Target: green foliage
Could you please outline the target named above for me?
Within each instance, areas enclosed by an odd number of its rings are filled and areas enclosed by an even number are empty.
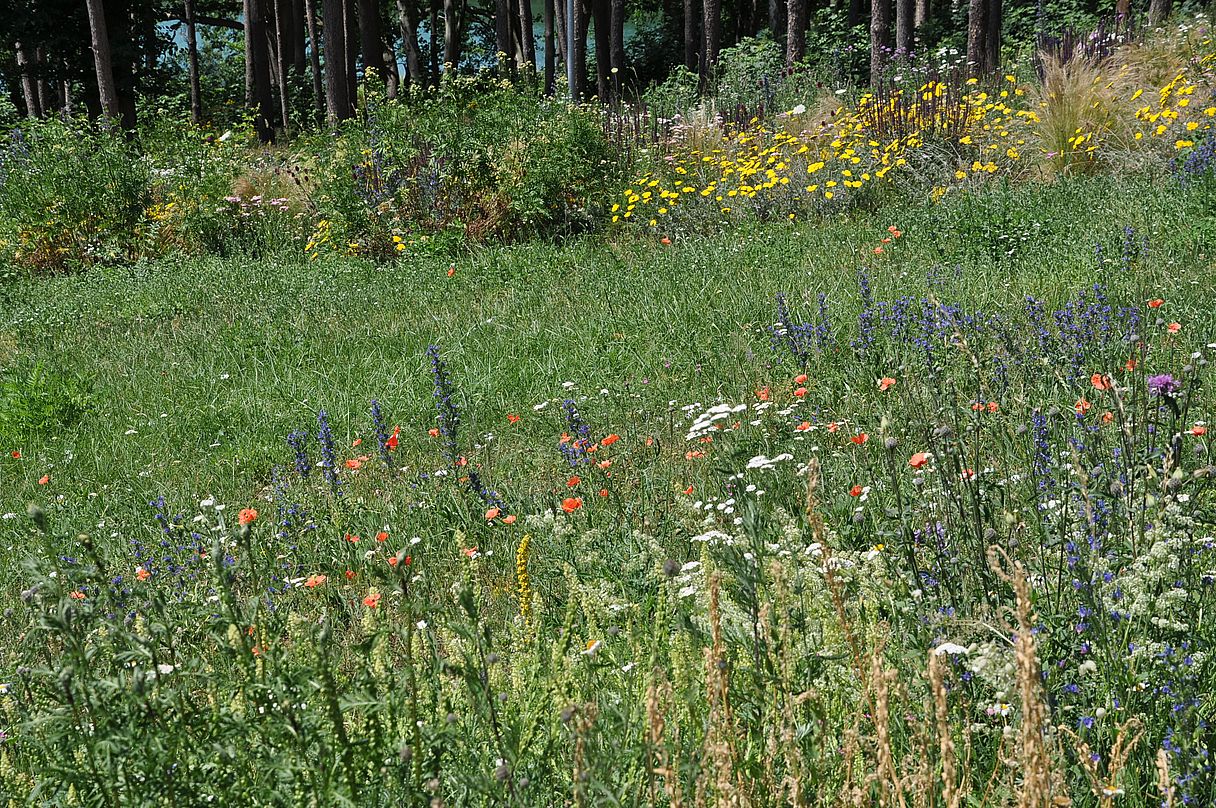
[[[55,370],[40,360],[5,369],[0,374],[0,443],[18,446],[30,440],[44,440],[62,430],[73,428],[91,407],[90,388],[85,379],[74,373]]]

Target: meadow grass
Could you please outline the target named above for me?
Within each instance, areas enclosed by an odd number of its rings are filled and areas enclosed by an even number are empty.
[[[0,422],[0,575],[7,614],[0,632],[2,786],[16,798],[58,804],[244,803],[894,805],[1045,804],[1157,804],[1212,782],[1211,771],[1171,786],[1206,746],[1206,698],[1184,740],[1164,707],[1126,701],[1150,666],[1123,665],[1119,621],[1092,644],[1103,673],[1082,704],[1036,673],[1095,653],[1076,649],[1069,611],[1101,602],[1069,593],[1078,528],[1112,474],[1078,459],[1093,451],[1104,408],[1125,421],[1127,477],[1110,495],[1127,525],[1106,527],[1091,567],[1120,577],[1166,539],[1152,533],[1176,469],[1196,471],[1188,537],[1204,531],[1206,461],[1142,437],[1168,421],[1165,405],[1127,371],[1125,400],[1100,399],[1100,378],[1129,356],[1188,384],[1178,429],[1211,419],[1211,398],[1190,355],[1211,339],[1216,220],[1201,193],[1164,178],[1099,178],[969,191],[934,202],[904,201],[809,223],[772,223],[665,241],[636,234],[487,248],[457,257],[377,263],[351,257],[179,258],[19,282],[1,288],[0,355],[6,415]],[[1008,347],[1035,344],[1025,298],[1060,311],[1097,283],[1113,310],[1134,307],[1142,327],[1068,356],[1068,325],[1050,324],[1053,351],[1015,363],[1001,341],[962,323],[968,311],[1009,322]],[[333,430],[340,496],[314,471],[295,476],[288,432],[317,430],[320,409]],[[796,321],[813,321],[822,292],[831,322],[823,342],[795,357],[773,330],[782,293]],[[429,345],[438,346],[460,413],[458,459],[442,457],[449,424],[437,422]],[[1101,758],[1145,728],[1128,773],[1090,768],[1054,723],[1080,733]],[[940,304],[964,306],[921,350],[895,309],[902,295],[925,318]],[[737,440],[692,424],[710,406],[748,404]],[[400,438],[385,467],[368,409],[375,398]],[[926,654],[949,640],[968,646],[976,664],[926,665]],[[1198,614],[1144,641],[1212,636]],[[1027,483],[1033,469],[1074,492],[1051,505]],[[743,465],[789,451],[799,473],[749,471]],[[579,450],[579,419],[600,449],[572,468],[558,448]],[[1050,463],[1035,453],[1039,415],[1053,432]],[[951,534],[950,556],[926,537],[934,523]],[[981,426],[983,404],[999,402],[998,427]],[[1191,576],[1207,604],[1203,556]],[[979,472],[1003,480],[966,493]],[[1038,651],[1012,638],[1033,626]],[[259,509],[251,525],[236,527],[241,508]],[[881,334],[867,346],[867,311]],[[1164,749],[1165,785],[1151,767]],[[474,468],[483,484],[456,482]]]

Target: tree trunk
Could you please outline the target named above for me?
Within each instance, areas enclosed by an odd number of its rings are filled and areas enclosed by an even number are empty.
[[[895,45],[897,54],[904,57],[910,55],[914,46],[914,28],[915,0],[896,0],[896,32]]]
[[[494,17],[496,56],[500,74],[504,71],[513,72],[514,67],[513,50],[511,40],[511,0],[494,0]]]
[[[305,19],[309,44],[308,48],[312,79],[314,102],[317,123],[320,124],[324,117],[327,97],[323,85],[322,72],[320,60],[320,53],[321,43],[317,33],[316,14],[314,0],[305,0]]]
[[[1159,26],[1163,24],[1169,16],[1172,10],[1172,0],[1151,0],[1149,7],[1149,25],[1153,27]]]
[[[247,17],[245,23],[245,47],[246,59],[252,73],[253,89],[252,106],[256,112],[254,124],[260,140],[265,143],[273,140],[273,125],[274,109],[270,75],[270,56],[268,52],[263,0],[246,0]]]
[[[611,46],[611,69],[613,97],[619,100],[621,93],[621,88],[626,79],[626,57],[624,45],[624,25],[626,12],[625,0],[609,0],[610,6]]]
[[[807,0],[788,0],[787,7],[787,16],[788,24],[786,42],[786,69],[792,69],[794,65],[802,60],[805,54],[807,15]]]
[[[971,77],[977,77],[987,72],[985,63],[987,55],[987,50],[985,41],[987,28],[986,21],[987,0],[969,0],[967,52],[968,71]]]
[[[989,0],[985,18],[985,72],[994,72],[1000,68],[1003,20],[1003,0]]]
[[[788,24],[787,3],[783,0],[768,0],[768,27],[775,41],[783,47],[788,47]]]
[[[590,0],[592,7],[592,15],[594,27],[594,40],[597,86],[597,95],[602,102],[612,101],[611,64],[611,11],[609,0]]]
[[[535,39],[533,35],[533,13],[531,0],[518,0],[519,21],[520,29],[520,39],[522,46],[522,52],[521,56],[523,65],[529,68],[531,75],[535,74],[537,56],[535,45]]]
[[[929,0],[915,0],[914,25],[915,30],[919,30],[924,26],[928,19],[929,13]]]
[[[699,62],[698,55],[700,51],[699,24],[700,9],[697,0],[683,0],[684,18],[683,22],[684,34],[684,62],[687,69],[694,72],[699,70]]]
[[[16,44],[17,64],[21,79],[22,95],[27,117],[32,118],[41,117],[41,112],[39,108],[37,91],[32,73],[30,69],[29,58],[24,45],[19,40]]]
[[[307,40],[307,25],[305,4],[303,0],[290,0],[292,12],[291,17],[292,60],[293,74],[299,78],[303,78],[308,69]]]
[[[114,78],[111,59],[110,46],[102,0],[86,0],[86,4],[89,21],[96,77],[103,114],[108,118],[116,120],[120,117],[119,101]]]
[[[568,47],[569,60],[568,67],[568,78],[572,99],[576,102],[580,102],[584,94],[587,69],[587,55],[586,50],[587,38],[590,22],[590,16],[582,0],[570,0],[567,4],[568,27],[574,36]]]
[[[555,65],[557,57],[555,50],[555,0],[543,0],[544,50],[544,90],[546,95],[553,96],[555,89]]]
[[[847,29],[851,30],[862,23],[862,19],[865,9],[868,4],[867,0],[847,0],[848,4],[848,9],[846,19]]]
[[[375,71],[378,83],[383,86],[387,83],[386,66],[383,56],[384,44],[381,30],[380,9],[378,0],[357,0],[358,24],[365,74],[369,69]]]
[[[359,36],[356,9],[356,0],[342,0],[344,23],[343,31],[344,41],[344,51],[346,58],[347,85],[349,89],[349,101],[352,113],[356,111],[359,82],[357,67],[357,61],[359,52],[357,44]]]
[[[703,0],[704,18],[704,46],[706,73],[707,77],[717,64],[721,41],[721,0]]]
[[[1122,18],[1126,18],[1130,13],[1130,0],[1117,0],[1116,5],[1116,14]]]
[[[344,48],[345,32],[342,0],[322,0],[325,60],[324,65],[326,103],[328,116],[331,121],[343,121],[353,116],[346,67],[347,59]]]
[[[188,76],[190,88],[191,120],[196,125],[200,125],[202,116],[201,101],[201,86],[199,74],[197,36],[194,18],[194,7],[193,0],[185,0],[184,12],[186,31],[188,63]]]
[[[870,83],[872,88],[877,88],[881,82],[882,72],[887,60],[891,35],[891,0],[872,0],[871,5],[870,36],[871,49],[870,68]]]
[[[423,87],[427,84],[423,71],[423,62],[417,36],[418,20],[414,0],[397,0],[400,28],[406,56],[407,80]]]
[[[34,62],[36,77],[36,88],[39,112],[41,116],[48,116],[57,105],[57,101],[46,78],[47,73],[45,52],[43,48],[39,47],[35,49]]]
[[[444,64],[454,70],[458,67],[460,58],[463,33],[463,0],[443,0],[445,33],[444,38]]]
[[[399,70],[399,62],[395,47],[395,38],[390,30],[385,32],[383,59],[385,65],[386,91],[386,97],[391,100],[396,99],[399,92],[401,76]]]
[[[274,28],[275,52],[279,85],[280,114],[282,126],[286,129],[290,122],[290,83],[289,79],[291,20],[291,0],[274,0]]]

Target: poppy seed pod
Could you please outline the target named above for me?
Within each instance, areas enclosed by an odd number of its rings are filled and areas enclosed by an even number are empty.
[[[884,447],[889,451],[894,451],[898,447],[899,443],[898,439],[892,436],[890,436],[884,439]]]

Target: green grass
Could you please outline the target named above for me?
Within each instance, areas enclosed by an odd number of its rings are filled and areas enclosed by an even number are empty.
[[[21,710],[0,702],[0,727],[11,736],[0,785],[53,804],[113,802],[117,783],[164,776],[170,760],[182,764],[164,799],[377,804],[416,804],[439,793],[451,804],[646,804],[658,750],[679,755],[683,785],[727,800],[736,774],[757,805],[782,804],[780,774],[802,778],[819,804],[831,804],[844,781],[839,738],[848,727],[859,733],[858,771],[874,771],[871,718],[845,636],[851,630],[903,677],[891,708],[925,717],[924,651],[947,638],[973,643],[1003,632],[1011,591],[985,570],[984,546],[1000,542],[1030,569],[1044,631],[1039,641],[1044,664],[1076,658],[1071,625],[1079,596],[1051,577],[1072,523],[1037,519],[1028,419],[1052,408],[1055,449],[1067,454],[1071,409],[1080,394],[1114,408],[1085,382],[1090,372],[1115,372],[1130,348],[1088,354],[1081,382],[1039,359],[1013,370],[991,423],[970,412],[972,398],[993,398],[995,338],[973,338],[978,367],[947,338],[937,344],[939,371],[922,367],[924,355],[888,339],[858,358],[858,269],[868,267],[877,300],[926,295],[1018,321],[1028,294],[1052,309],[1100,282],[1114,304],[1145,311],[1146,371],[1182,373],[1189,352],[1212,340],[1216,225],[1198,197],[1165,181],[1095,178],[949,197],[940,205],[913,201],[816,223],[766,225],[664,243],[630,231],[562,243],[489,248],[447,261],[178,259],[27,281],[0,289],[0,402],[15,402],[0,421],[0,514],[0,596],[13,611],[0,632],[0,681],[26,681]],[[148,502],[161,496],[203,534],[221,517],[198,502],[209,497],[229,507],[219,549],[238,558],[232,573],[204,573],[184,591],[161,588],[129,629],[109,623],[98,595],[74,603],[67,590],[133,574],[132,538],[151,545],[160,535]],[[274,538],[271,469],[293,462],[284,437],[297,427],[315,431],[317,410],[328,411],[341,458],[372,455],[336,502],[316,477],[288,483],[288,495],[308,507],[319,527],[282,542]],[[510,529],[485,524],[483,503],[443,478],[419,476],[441,467],[426,346],[439,345],[459,393],[464,453],[521,520]],[[847,608],[805,550],[816,533],[804,515],[807,481],[791,472],[746,477],[767,489],[764,499],[746,497],[726,479],[753,455],[791,451],[824,467],[817,508],[828,524],[823,540],[865,574],[846,574]],[[959,556],[948,565],[957,619],[923,608],[897,549],[932,519],[948,522]],[[564,428],[559,401],[573,397],[596,438],[618,432],[611,471],[581,469],[584,507],[572,517],[544,515],[572,492],[556,444]],[[769,346],[777,292],[787,294],[799,322],[812,319],[822,291],[833,319],[832,348],[812,357],[803,403],[790,403],[796,363]],[[975,743],[974,800],[1001,754],[986,706],[1015,699],[1010,684],[976,680],[950,701],[957,742]],[[706,444],[687,444],[684,405],[751,402],[765,385],[788,414],[748,414],[764,424]],[[1108,664],[1084,705],[1062,695],[1052,719],[1068,725],[1149,673],[1113,664],[1128,636],[1103,634]],[[1151,732],[1125,779],[1129,805],[1152,805],[1152,760],[1170,718],[1147,701],[1131,704]],[[1155,401],[1131,380],[1140,492],[1157,491],[1161,455],[1140,427]],[[279,592],[269,612],[258,594],[283,558],[331,578],[325,589]],[[738,498],[740,546],[704,546],[689,537],[732,522],[693,510],[692,500]],[[367,404],[375,397],[402,434],[392,476],[378,466]],[[525,528],[533,536],[527,568],[538,613],[519,620],[515,553]],[[709,689],[704,655],[730,662],[732,728]],[[913,722],[896,722],[894,745],[905,773],[927,754]],[[1064,744],[1052,749],[1078,805],[1097,805]],[[947,459],[1002,476],[969,500]],[[1153,531],[1113,527],[1123,575]],[[124,661],[146,667],[171,658],[176,679],[136,685]],[[906,456],[933,446],[942,483],[907,470]],[[1211,395],[1195,380],[1186,421],[1213,420]],[[1149,253],[1120,269],[1125,226],[1149,241]],[[1202,529],[1212,498],[1198,475],[1187,513]],[[1151,296],[1168,300],[1161,314],[1184,325],[1173,340],[1142,306]],[[647,746],[655,709],[684,734]],[[380,555],[411,552],[413,581],[390,571]],[[380,612],[359,605],[369,584],[392,598]],[[250,534],[231,529],[241,507],[262,511]],[[1086,738],[1107,751],[1118,730],[1111,719]],[[713,570],[722,577],[721,615],[707,603]],[[995,776],[996,790],[1019,788],[1016,766]],[[1114,430],[1074,435],[1109,451]],[[36,502],[49,527],[36,530],[24,513]],[[228,782],[206,763],[209,754],[237,774]],[[131,785],[130,804],[152,804],[148,789]],[[929,545],[916,545],[914,562],[936,564]],[[1188,630],[1197,643],[1211,631],[1199,616]],[[863,451],[843,439],[863,430],[872,438]],[[891,395],[875,389],[880,375],[899,379]],[[869,501],[848,495],[851,484],[873,486]],[[790,428],[800,417],[818,428],[804,437]],[[874,254],[892,224],[904,235]],[[392,535],[383,549],[370,538],[384,524]],[[469,563],[458,550],[473,545],[484,555]],[[114,749],[143,750],[115,763]],[[838,437],[817,427],[845,422]],[[599,657],[578,650],[599,639]],[[1207,461],[1187,453],[1188,471]]]

